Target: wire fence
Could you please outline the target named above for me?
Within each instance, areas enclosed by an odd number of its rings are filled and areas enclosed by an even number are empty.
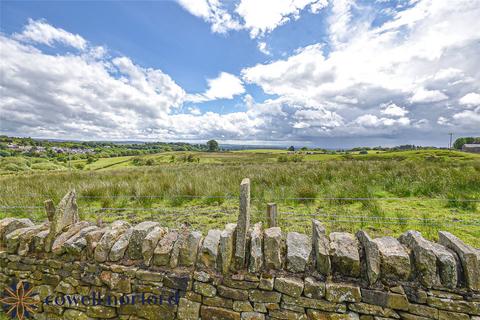
[[[440,225],[451,224],[480,227],[480,219],[460,219],[456,216],[439,218],[405,217],[391,216],[395,213],[385,213],[381,216],[377,216],[368,214],[357,214],[353,212],[332,213],[318,212],[311,213],[307,212],[289,211],[283,211],[278,214],[278,219],[287,223],[290,221],[302,221],[315,219],[327,222],[337,223],[342,222],[392,224],[405,224]],[[79,206],[79,213],[84,216],[95,216],[98,218],[112,218],[125,217],[141,219],[161,219],[184,218],[218,217],[220,215],[229,216],[233,223],[238,211],[238,207],[223,207],[225,208],[211,207],[166,208],[145,207],[91,207]],[[0,206],[0,211],[7,215],[21,212],[28,215],[36,216],[41,219],[46,217],[43,206],[25,206],[17,205],[15,206]],[[251,210],[254,221],[264,221],[266,218],[265,211],[252,206]],[[463,215],[479,215],[475,212],[464,212]]]
[[[480,199],[447,198],[439,197],[429,197],[425,198],[419,197],[341,197],[326,196],[322,197],[273,197],[266,199],[273,201],[296,201],[309,200],[313,201],[317,200],[322,201],[400,201],[423,201],[427,200],[432,201],[463,202],[480,202]],[[82,199],[103,199],[108,198],[117,199],[121,198],[132,199],[165,199],[180,198],[203,199],[238,199],[240,195],[232,195],[229,194],[225,195],[95,195],[78,195],[77,198]],[[52,194],[17,194],[13,195],[0,193],[0,199],[15,198],[47,198],[52,197]],[[256,197],[252,195],[252,200],[257,199]],[[263,198],[257,198],[262,200],[266,200]]]
[[[393,226],[401,228],[419,226],[436,230],[442,228],[474,228],[480,232],[480,221],[476,206],[480,199],[457,199],[437,197],[420,198],[416,197],[335,197],[331,196],[315,197],[273,197],[269,198],[252,196],[252,223],[268,221],[265,208],[266,202],[276,202],[285,204],[279,207],[278,224],[283,228],[294,230],[305,230],[310,227],[312,218],[331,226],[332,229],[343,228],[355,228],[367,226]],[[191,225],[199,229],[222,228],[225,223],[236,222],[239,208],[238,203],[239,195],[232,194],[218,195],[142,195],[138,194],[96,195],[85,195],[79,194],[79,212],[82,219],[112,221],[123,219],[133,222],[139,222],[147,220],[159,221],[170,227],[174,227],[184,224]],[[367,208],[360,213],[349,208],[344,209],[340,203],[345,202],[378,202],[376,201],[409,202],[442,201],[448,203],[468,204],[468,210],[462,210],[461,215],[452,212],[449,216],[433,217],[423,217],[421,212],[416,216],[402,216],[401,212],[393,210],[383,212],[370,212]],[[50,194],[30,193],[10,195],[0,193],[0,216],[17,216],[28,217],[36,221],[42,221],[46,219],[46,215],[43,205],[43,200],[50,198],[59,198]],[[196,203],[192,205],[169,206],[162,202],[171,199],[195,199],[212,200],[219,199],[227,202],[209,202],[203,205]],[[329,202],[339,205],[327,208],[322,208],[313,206],[301,207],[285,205],[292,202],[316,203]],[[9,198],[24,199],[26,203],[31,202],[38,205],[23,205],[19,203],[9,204]],[[114,205],[106,206],[101,202],[88,200],[121,199],[120,203],[113,201],[107,203]],[[126,201],[122,199],[133,200],[143,199],[155,201],[147,201],[147,205],[141,201],[137,203]]]

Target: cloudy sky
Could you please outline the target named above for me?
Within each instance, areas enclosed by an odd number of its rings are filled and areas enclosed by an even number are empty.
[[[112,1],[2,1],[0,5],[0,133],[7,135],[90,140],[135,140],[202,141],[213,138],[225,143],[282,145],[288,144],[330,147],[414,144],[446,146],[449,131],[456,136],[480,134],[480,0],[440,1],[436,0],[378,1],[330,0],[246,0]]]

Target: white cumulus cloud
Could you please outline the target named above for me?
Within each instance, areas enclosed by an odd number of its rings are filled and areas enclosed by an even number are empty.
[[[476,106],[480,105],[480,94],[474,92],[470,92],[464,96],[459,100],[459,103],[462,105],[472,106]]]
[[[244,93],[245,89],[241,80],[237,77],[229,73],[225,72],[221,72],[216,78],[207,80],[208,84],[208,88],[205,93],[199,94],[192,94],[187,97],[187,101],[197,102],[201,102],[219,99],[232,99],[236,95]]]
[[[22,32],[14,35],[15,38],[22,41],[38,43],[50,46],[53,46],[56,42],[73,47],[78,49],[83,50],[87,47],[87,42],[84,38],[77,34],[73,34],[60,28],[56,28],[41,20],[37,20],[29,19],[27,24]]]

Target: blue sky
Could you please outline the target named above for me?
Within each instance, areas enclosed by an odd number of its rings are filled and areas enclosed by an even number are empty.
[[[314,0],[236,1],[203,0],[181,1],[1,1],[0,47],[1,63],[0,133],[21,136],[94,140],[142,140],[203,141],[213,138],[227,143],[256,144],[290,144],[332,147],[360,145],[393,145],[406,143],[444,145],[448,142],[447,132],[457,135],[480,135],[480,68],[478,62],[480,42],[479,28],[480,1],[459,0],[455,5],[431,0],[392,1]]]

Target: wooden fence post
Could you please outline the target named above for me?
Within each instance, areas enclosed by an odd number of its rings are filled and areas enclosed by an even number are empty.
[[[240,187],[240,196],[239,213],[236,230],[235,251],[235,266],[238,271],[244,268],[246,260],[246,252],[247,234],[249,229],[250,221],[250,180],[246,178],[241,181]]]
[[[268,203],[267,206],[267,220],[268,226],[269,228],[273,227],[277,227],[277,207],[276,203]]]

